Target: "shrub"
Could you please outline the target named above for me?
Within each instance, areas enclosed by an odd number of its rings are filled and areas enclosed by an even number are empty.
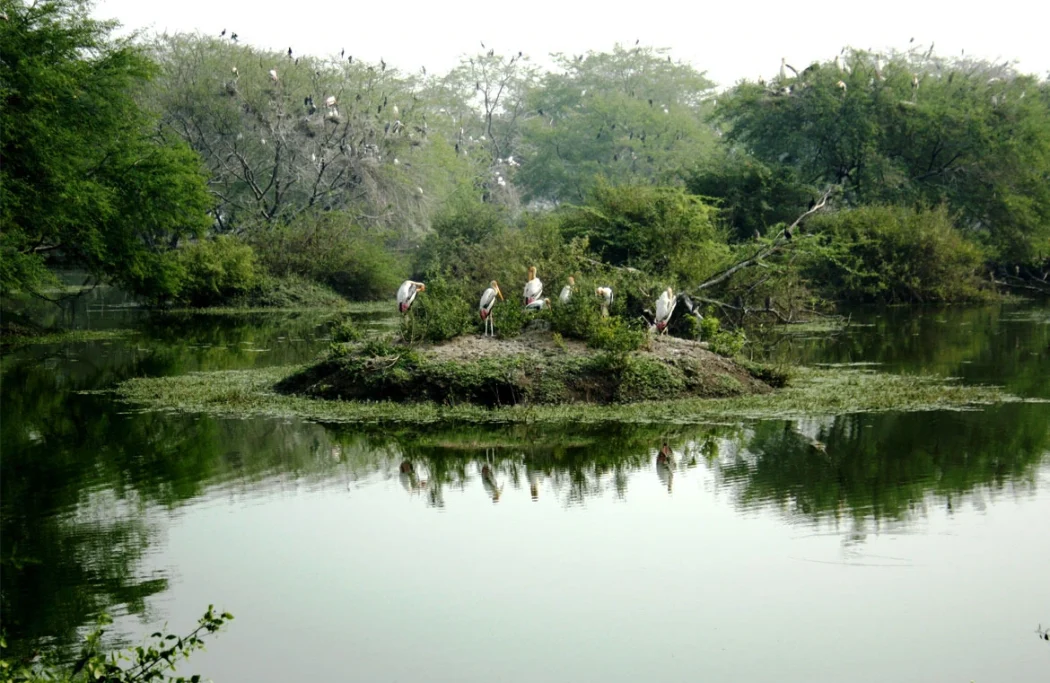
[[[725,235],[716,225],[714,208],[679,188],[640,186],[618,186],[599,185],[585,206],[568,209],[561,215],[562,231],[567,238],[587,238],[592,249],[600,254],[603,260],[613,265],[633,267],[652,274],[659,274],[681,283],[699,282],[706,275],[716,270],[727,254]]]
[[[980,249],[962,237],[955,229],[946,207],[913,209],[891,206],[868,206],[812,219],[810,229],[823,235],[826,247],[809,262],[807,273],[810,279],[823,285],[831,297],[863,302],[944,302],[983,299],[979,276],[983,261]]]
[[[497,301],[494,311],[494,330],[498,338],[504,339],[519,336],[527,323],[536,317],[545,315],[544,313],[528,311],[525,310],[519,296],[512,296],[505,301]],[[480,332],[481,329],[480,316],[474,316]]]
[[[426,281],[426,290],[417,296],[413,305],[402,324],[402,335],[405,340],[411,342],[427,341],[432,342],[440,342],[452,339],[468,332],[471,328],[474,320],[473,311],[464,287],[454,285],[439,277]]]
[[[363,336],[361,330],[354,325],[351,318],[347,317],[334,326],[332,330],[332,341],[336,343],[341,343],[356,342],[361,340]]]
[[[723,330],[719,319],[712,316],[706,316],[700,324],[700,338],[708,343],[710,350],[723,356],[732,357],[739,353],[746,341],[746,336],[742,330]]]
[[[178,294],[178,298],[194,306],[207,306],[225,301],[231,297],[249,292],[259,284],[259,275],[254,252],[250,246],[227,236],[221,236],[211,240],[203,240],[191,243],[178,252],[178,261],[185,274]]]
[[[802,184],[793,168],[782,165],[767,165],[751,156],[734,156],[726,155],[713,159],[696,169],[686,177],[685,184],[690,193],[716,200],[720,211],[720,220],[728,227],[737,240],[751,240],[755,231],[765,236],[770,228],[780,222],[789,222],[804,211],[807,203],[814,195],[815,189]]]
[[[345,213],[307,213],[290,223],[270,226],[253,231],[249,238],[263,264],[276,276],[299,276],[328,285],[340,293],[354,300],[377,300],[390,297],[408,272],[402,261],[387,243],[387,235],[382,231],[365,228],[355,223]]]
[[[628,325],[619,317],[602,318],[591,331],[586,340],[588,345],[593,348],[607,351],[613,354],[625,355],[640,348],[647,342],[648,338],[646,330]]]
[[[657,400],[677,396],[685,389],[685,382],[681,373],[673,370],[668,364],[654,359],[642,357],[632,357],[624,364],[619,376],[620,384],[617,390],[617,400],[624,402],[647,400]]]

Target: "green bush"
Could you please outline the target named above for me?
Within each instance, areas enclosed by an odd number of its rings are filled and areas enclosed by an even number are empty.
[[[718,203],[720,218],[738,241],[751,240],[756,231],[761,235],[767,235],[771,227],[779,223],[788,223],[803,212],[816,190],[803,184],[793,168],[779,164],[767,165],[751,156],[736,156],[724,155],[711,160],[694,170],[685,180],[686,188],[693,194],[713,199]]]
[[[307,213],[291,223],[258,228],[250,233],[249,239],[261,261],[272,274],[279,276],[298,276],[327,285],[352,300],[379,300],[391,297],[408,272],[402,260],[388,244],[387,235],[381,231],[371,230],[355,223],[345,213]]]
[[[351,318],[347,317],[334,326],[332,330],[332,341],[338,343],[359,342],[364,336],[359,328],[355,326]]]
[[[623,366],[619,374],[620,384],[617,390],[617,400],[623,402],[664,399],[676,396],[685,389],[685,382],[681,372],[674,371],[668,364],[651,358],[639,357],[631,357]]]
[[[602,318],[592,330],[586,341],[590,347],[615,354],[624,355],[641,348],[648,340],[647,330],[637,327],[631,326],[618,317]]]
[[[706,316],[700,324],[700,339],[707,342],[710,350],[723,356],[732,357],[739,353],[746,341],[746,336],[742,330],[723,330],[719,319],[712,316]]]
[[[405,340],[411,342],[427,341],[436,343],[452,339],[470,331],[474,321],[473,309],[464,286],[452,284],[443,278],[438,277],[426,281],[426,290],[417,296],[410,311],[404,316],[402,324],[402,335]],[[498,308],[503,302],[497,302]]]
[[[552,324],[552,329],[566,338],[585,340],[591,337],[601,320],[600,301],[593,293],[594,287],[588,282],[577,279],[577,290],[566,305],[556,301],[551,312]]]
[[[494,311],[494,330],[497,337],[505,339],[519,336],[527,323],[534,318],[547,316],[545,312],[525,311],[520,295],[511,297],[505,301],[497,301]],[[480,332],[482,328],[482,323],[479,316],[474,316]]]
[[[584,206],[569,208],[560,215],[563,233],[568,238],[587,238],[591,249],[599,254],[605,262],[618,266],[632,267],[653,275],[665,276],[675,283],[696,283],[716,270],[728,253],[725,236],[716,223],[716,210],[680,188],[667,187],[598,185]]]
[[[259,275],[254,252],[250,246],[227,236],[221,236],[211,240],[203,240],[191,243],[178,252],[178,262],[183,270],[184,275],[178,295],[179,299],[194,306],[206,306],[224,302],[231,297],[249,292],[259,284]]]
[[[912,209],[893,206],[868,206],[831,215],[814,217],[808,228],[822,235],[825,246],[808,264],[807,275],[813,281],[823,286],[830,298],[866,302],[948,302],[984,299],[979,276],[983,261],[981,250],[956,232],[946,207]]]
[[[338,306],[346,303],[345,299],[326,286],[299,276],[291,275],[279,277],[266,274],[260,277],[257,286],[250,292],[244,295],[233,297],[229,302],[230,306],[279,308],[317,308]]]

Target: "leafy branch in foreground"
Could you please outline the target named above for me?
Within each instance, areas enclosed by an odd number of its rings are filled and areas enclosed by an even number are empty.
[[[179,661],[187,659],[193,652],[204,648],[204,636],[218,632],[233,617],[229,612],[216,613],[211,604],[194,629],[184,636],[154,632],[147,645],[124,651],[115,651],[107,654],[102,651],[102,640],[106,626],[112,623],[112,619],[104,614],[100,616],[95,630],[87,636],[79,657],[68,674],[62,667],[37,660],[13,662],[0,655],[0,683],[16,683],[46,681],[113,683],[144,683],[148,681],[164,681],[168,683],[198,683],[201,679],[200,674],[188,677],[171,675]],[[0,637],[0,648],[7,649],[6,641]]]

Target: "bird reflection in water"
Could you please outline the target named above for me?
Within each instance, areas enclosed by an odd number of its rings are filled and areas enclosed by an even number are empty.
[[[499,502],[504,487],[498,483],[495,477],[495,471],[491,459],[491,455],[488,451],[486,454],[486,461],[481,467],[481,476],[483,485],[486,491],[491,498],[494,504]]]
[[[656,468],[658,476],[662,482],[667,486],[668,493],[672,493],[673,477],[676,466],[675,456],[671,449],[665,441],[660,450],[656,460]]]
[[[412,494],[420,492],[423,489],[427,488],[427,481],[419,479],[414,466],[410,461],[406,460],[400,464],[399,471],[399,481],[406,491]]]
[[[538,501],[538,495],[539,487],[543,474],[540,470],[527,466],[527,476],[529,484],[530,493],[532,501]]]

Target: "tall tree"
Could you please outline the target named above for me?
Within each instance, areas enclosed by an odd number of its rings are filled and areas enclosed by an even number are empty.
[[[146,294],[161,295],[178,290],[179,268],[169,251],[181,236],[197,233],[209,224],[210,197],[206,191],[198,157],[180,141],[165,138],[135,101],[136,90],[156,72],[150,60],[129,42],[110,37],[117,24],[90,19],[87,0],[52,0],[30,3],[6,0],[1,3],[7,19],[0,22],[0,85],[4,104],[0,111],[0,215],[4,228],[0,241],[0,287],[4,290],[35,290],[48,280],[45,258],[56,258]]]
[[[710,109],[713,83],[691,66],[673,61],[666,51],[647,47],[625,48],[618,45],[610,52],[574,56],[555,55],[559,71],[547,74],[529,94],[529,114],[521,145],[524,164],[518,176],[528,198],[552,202],[584,200],[600,176],[614,183],[667,183],[676,179],[680,170],[691,165],[714,149],[714,132],[705,119]]]
[[[210,173],[210,187],[219,201],[218,218],[221,230],[241,231],[289,222],[310,211],[345,211],[364,224],[421,230],[429,225],[429,211],[449,190],[448,172],[458,162],[443,134],[431,135],[427,105],[417,93],[417,80],[384,63],[368,64],[347,58],[297,57],[259,50],[222,39],[180,34],[159,37],[152,48],[164,71],[149,94],[165,125],[203,155]]]
[[[1050,114],[1045,97],[1046,83],[1018,73],[1009,65],[934,56],[931,48],[883,56],[861,51],[846,52],[846,59],[813,64],[800,72],[790,70],[769,82],[742,82],[719,105],[717,115],[729,125],[725,139],[770,164],[785,164],[795,169],[804,184],[842,183],[846,200],[854,204],[881,202],[947,202],[958,215],[960,226],[988,242],[997,258],[1013,263],[1036,262],[1050,255],[1050,133]]]

